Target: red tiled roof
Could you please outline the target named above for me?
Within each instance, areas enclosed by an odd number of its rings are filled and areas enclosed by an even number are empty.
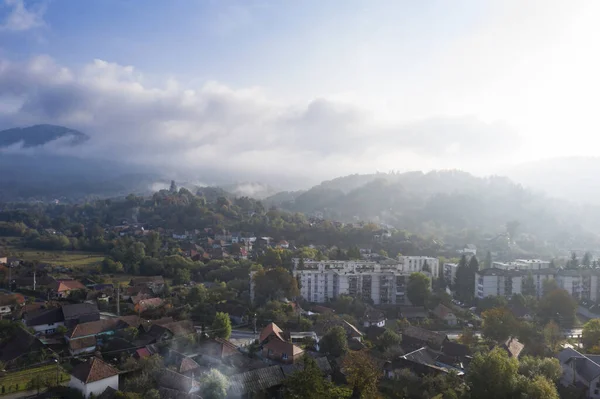
[[[261,343],[265,340],[272,334],[276,335],[281,341],[285,341],[284,340],[282,336],[283,331],[274,323],[270,323],[264,328],[263,329],[260,334],[259,341]]]
[[[94,336],[88,336],[90,337],[86,337],[77,339],[73,339],[69,341],[69,349],[74,350],[76,350],[86,348],[95,347],[97,344],[96,337]]]
[[[304,350],[297,346],[289,342],[282,341],[277,339],[273,339],[263,346],[268,350],[272,350],[275,354],[286,354],[291,357],[300,354],[304,352]]]
[[[69,336],[70,339],[74,339],[79,337],[83,337],[98,334],[116,329],[119,323],[124,323],[120,319],[114,318],[116,319],[108,319],[89,322],[78,324],[71,332]]]
[[[154,308],[158,308],[158,307],[162,306],[164,301],[160,298],[149,298],[151,299],[146,299],[139,301],[135,308],[139,310],[139,311],[143,311]]]
[[[200,365],[196,362],[190,358],[186,357],[183,357],[180,363],[179,368],[179,372],[181,373],[185,373],[189,371],[195,370],[200,368]]]
[[[55,283],[54,288],[55,292],[61,292],[73,290],[78,290],[87,288],[83,285],[83,284],[76,280],[60,280]]]
[[[136,349],[136,353],[140,359],[143,358],[151,356],[151,355],[147,348],[141,348],[137,350]]]
[[[92,357],[87,362],[79,364],[73,368],[72,375],[79,380],[86,384],[102,380],[120,374],[117,370],[97,357]]]

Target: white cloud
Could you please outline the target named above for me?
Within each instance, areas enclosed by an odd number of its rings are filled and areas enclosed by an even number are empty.
[[[4,21],[0,22],[0,30],[11,31],[25,31],[43,26],[44,26],[44,21],[43,17],[46,9],[44,4],[38,4],[27,7],[24,0],[4,0],[4,5],[11,9]]]
[[[234,89],[218,82],[208,82],[199,87],[189,87],[183,82],[165,78],[164,87],[149,86],[135,68],[97,60],[79,70],[66,69],[48,57],[37,57],[25,63],[5,61],[0,64],[0,92],[20,101],[19,105],[0,110],[0,122],[5,126],[23,126],[37,123],[51,123],[78,129],[91,136],[91,140],[76,150],[76,156],[97,157],[196,173],[196,177],[211,179],[218,173],[244,180],[301,179],[315,181],[341,174],[395,169],[400,170],[459,167],[490,166],[519,145],[519,135],[502,123],[485,123],[472,116],[451,117],[443,116],[421,120],[380,122],[370,110],[358,105],[326,98],[316,98],[301,104],[275,102],[257,87]],[[74,148],[53,146],[51,151],[73,153]]]

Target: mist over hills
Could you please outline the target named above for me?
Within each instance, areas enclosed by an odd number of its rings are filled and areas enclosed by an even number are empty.
[[[410,231],[469,242],[469,236],[474,234],[493,237],[505,231],[506,223],[513,220],[520,221],[519,232],[532,235],[533,239],[575,246],[591,245],[596,239],[596,233],[600,233],[600,211],[597,205],[585,205],[577,200],[598,198],[594,181],[595,159],[578,159],[564,160],[562,168],[542,162],[513,172],[517,181],[530,183],[533,189],[525,188],[505,177],[480,178],[457,170],[422,172],[355,174],[325,181],[306,190],[280,191],[271,185],[252,181],[229,183],[223,176],[215,178],[214,170],[202,170],[186,179],[177,179],[150,167],[135,166],[119,160],[85,159],[75,156],[37,150],[54,143],[77,148],[88,142],[84,133],[58,126],[37,125],[29,128],[0,131],[0,201],[46,201],[58,198],[76,201],[89,198],[118,197],[131,193],[146,194],[168,186],[171,179],[175,179],[178,186],[213,197],[223,195],[252,197],[263,200],[265,205],[347,222],[362,220],[387,224]],[[577,173],[583,167],[587,167],[588,174]],[[542,193],[540,188],[546,188],[553,196]],[[12,152],[16,146],[27,151]],[[28,148],[38,151],[28,155]],[[213,176],[213,181],[207,180],[206,176]]]

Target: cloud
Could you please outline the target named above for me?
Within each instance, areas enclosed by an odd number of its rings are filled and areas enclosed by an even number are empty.
[[[44,4],[39,4],[27,7],[24,0],[4,0],[4,6],[10,8],[10,10],[6,18],[0,24],[0,31],[25,31],[43,26],[44,26],[44,21],[43,17],[46,9]]]
[[[150,85],[142,74],[133,67],[97,60],[78,70],[65,68],[48,57],[37,57],[25,62],[0,61],[0,93],[11,100],[12,107],[0,108],[0,127],[24,126],[39,123],[57,124],[80,130],[92,139],[78,148],[54,145],[43,150],[85,157],[93,157],[192,173],[195,177],[209,182],[220,175],[239,180],[276,182],[302,179],[312,182],[342,174],[380,170],[403,170],[477,166],[492,163],[519,145],[519,136],[503,123],[485,123],[473,117],[441,117],[412,121],[380,122],[370,109],[324,97],[313,99],[303,104],[282,103],[268,97],[262,89],[254,87],[238,89],[216,82],[207,82],[199,87],[186,87],[185,83],[166,79],[163,87]]]

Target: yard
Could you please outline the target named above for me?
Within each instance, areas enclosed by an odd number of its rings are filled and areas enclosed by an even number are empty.
[[[9,372],[1,376],[0,377],[0,394],[5,394],[19,391],[40,389],[49,386],[56,385],[57,373],[57,366],[53,364],[45,366],[13,372]],[[70,378],[70,375],[61,368],[58,375],[59,383],[67,382]]]

